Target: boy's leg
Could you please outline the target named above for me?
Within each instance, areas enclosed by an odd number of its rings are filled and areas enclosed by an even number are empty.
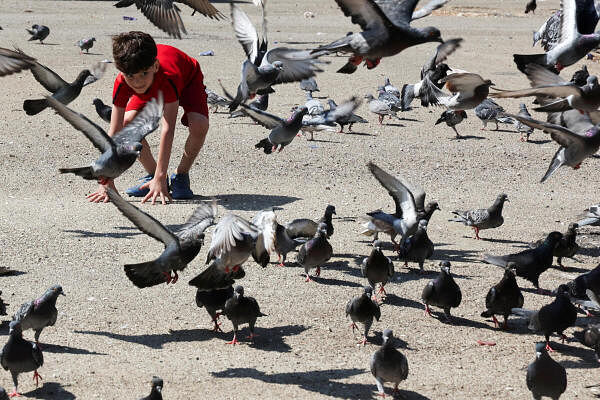
[[[176,174],[188,174],[205,141],[209,126],[209,122],[207,117],[200,113],[194,112],[186,112],[189,129],[189,134],[185,144],[184,151],[180,162],[176,170]]]

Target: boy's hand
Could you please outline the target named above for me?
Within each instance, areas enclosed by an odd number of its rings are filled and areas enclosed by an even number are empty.
[[[114,184],[114,180],[110,179],[106,185],[99,185],[98,189],[97,191],[86,196],[88,201],[96,203],[102,202],[106,203],[109,202],[109,199],[106,188],[109,187],[113,189],[114,191],[118,193],[116,188]]]
[[[167,178],[156,175],[153,179],[140,187],[142,189],[148,188],[149,192],[143,199],[140,203],[144,203],[151,198],[152,202],[152,205],[155,205],[157,197],[159,197],[163,205],[167,205],[167,200],[172,201],[172,198],[168,191],[166,179]]]

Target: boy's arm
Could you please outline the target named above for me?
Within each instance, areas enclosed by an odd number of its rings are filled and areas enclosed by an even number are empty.
[[[149,192],[142,201],[143,203],[150,199],[154,205],[158,196],[164,205],[167,199],[172,200],[167,187],[166,179],[172,147],[179,103],[177,100],[173,102],[164,104],[162,121],[161,122],[161,134],[155,173],[153,179],[140,188],[148,188]]]

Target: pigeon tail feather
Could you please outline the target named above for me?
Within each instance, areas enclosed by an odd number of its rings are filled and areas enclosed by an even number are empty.
[[[84,179],[89,180],[93,180],[97,178],[94,175],[92,167],[88,166],[84,167],[68,168],[60,168],[59,171],[61,174],[68,173],[72,173],[81,177]]]
[[[35,115],[39,113],[49,106],[46,99],[37,99],[35,100],[25,100],[23,104],[23,108],[25,111],[27,115]]]

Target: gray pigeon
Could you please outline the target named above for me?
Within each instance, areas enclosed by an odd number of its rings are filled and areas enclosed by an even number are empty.
[[[223,310],[226,302],[226,301],[234,295],[233,287],[230,285],[225,288],[206,291],[199,288],[197,290],[195,299],[197,306],[201,308],[204,307],[209,314],[214,325],[213,330],[222,332],[218,319],[219,315],[218,310]],[[189,285],[193,285],[191,281]]]
[[[443,42],[440,31],[436,27],[415,28],[410,25],[413,18],[413,12],[419,0],[411,0],[400,2],[378,2],[367,0],[354,1],[342,0],[337,3],[347,17],[351,17],[352,22],[360,25],[363,31],[345,36],[333,42],[313,50],[314,53],[327,52],[339,52],[352,54],[345,65],[336,72],[350,74],[354,72],[364,59],[368,69],[374,69],[379,63],[381,58],[393,56],[410,47],[429,42]]]
[[[384,288],[387,283],[394,276],[394,267],[393,263],[389,257],[385,256],[381,249],[382,242],[376,240],[373,244],[373,248],[369,256],[363,259],[360,265],[362,274],[368,281],[370,286],[375,290],[377,283],[380,283],[380,287],[379,291],[374,297],[382,293],[387,294]]]
[[[115,179],[132,166],[136,160],[142,148],[142,140],[158,128],[163,109],[163,101],[162,92],[159,92],[158,99],[154,98],[145,105],[142,111],[137,114],[134,119],[111,138],[104,130],[84,116],[72,110],[59,101],[52,97],[46,97],[47,104],[76,129],[83,133],[101,153],[100,157],[87,167],[67,168],[59,169],[60,173],[72,173],[88,180],[96,180],[105,186],[111,179]]]
[[[82,39],[77,42],[76,44],[80,49],[80,54],[83,54],[84,49],[87,53],[89,53],[89,49],[93,47],[93,42],[97,40],[93,37],[90,38]]]
[[[11,321],[9,325],[9,335],[7,343],[4,346],[0,355],[0,364],[3,368],[11,373],[14,385],[14,391],[9,395],[12,397],[19,396],[18,389],[18,375],[21,373],[34,371],[34,378],[37,386],[41,377],[36,370],[42,366],[44,361],[42,352],[39,346],[24,339],[22,335],[22,329],[20,321]]]
[[[451,212],[457,216],[448,221],[459,222],[474,229],[476,239],[480,239],[479,235],[479,231],[485,229],[491,229],[499,227],[503,224],[504,220],[502,214],[504,202],[508,200],[507,195],[501,192],[497,197],[493,204],[486,209],[479,209],[464,211],[458,210]]]
[[[593,205],[586,209],[584,214],[579,217],[583,218],[577,222],[579,227],[589,225],[596,226],[600,226],[600,202],[599,204]]]
[[[271,253],[276,253],[278,257],[278,265],[284,267],[288,252],[289,253],[305,241],[301,239],[295,240],[288,235],[286,227],[278,223],[275,213],[271,210],[266,211],[262,211],[255,216],[252,223],[261,228],[261,233],[257,239],[256,243],[256,247],[252,254],[255,261],[264,267],[269,263]]]
[[[248,104],[249,107],[263,111],[267,110],[269,102],[269,94],[265,94],[257,96],[256,100],[253,101]],[[247,114],[242,110],[237,110],[229,114],[228,118],[235,118],[247,116]],[[227,105],[231,102],[227,101]]]
[[[338,106],[331,99],[329,103],[330,108],[318,115],[309,117],[307,114],[303,119],[303,126],[301,129],[304,131],[320,131],[324,130],[329,131],[335,131],[334,126],[336,122],[342,126],[349,123],[351,124],[361,120],[361,118],[352,113],[361,105],[361,100],[355,97],[353,97]]]
[[[54,326],[56,322],[58,312],[56,308],[56,302],[59,295],[65,295],[60,285],[54,285],[47,290],[41,297],[33,301],[22,304],[20,308],[15,314],[12,319],[19,322],[22,330],[26,330],[31,329],[35,331],[34,339],[37,345],[39,345],[39,337],[44,328],[50,326]]]
[[[178,279],[177,271],[182,271],[197,256],[204,241],[204,231],[213,224],[216,216],[216,204],[209,205],[205,203],[200,203],[192,215],[181,229],[175,232],[170,231],[156,219],[125,200],[111,188],[106,188],[110,200],[119,210],[127,218],[141,231],[164,244],[165,249],[159,257],[151,261],[125,265],[124,269],[127,276],[137,287],[143,288],[165,283],[175,283]]]
[[[175,3],[176,1],[187,5],[193,9],[194,13],[198,12],[207,17],[218,20],[225,19],[225,16],[210,3],[209,0],[128,0],[119,0],[114,6],[118,8],[122,8],[130,6],[134,4],[151,23],[174,38],[181,39],[181,34],[187,34],[186,30],[180,15],[180,9]]]
[[[480,130],[485,130],[488,122],[494,122],[496,126],[495,130],[499,130],[498,123],[513,124],[516,122],[511,118],[504,116],[505,109],[499,105],[491,99],[487,98],[480,103],[475,109],[475,113],[478,118],[483,122],[483,126]]]
[[[443,309],[446,318],[449,322],[451,317],[450,310],[460,305],[462,298],[461,290],[454,280],[450,272],[450,262],[446,261],[440,261],[440,274],[428,283],[423,290],[421,298],[426,307],[425,309],[426,315],[432,316],[429,306],[431,305],[439,307]]]
[[[326,231],[328,240],[333,235],[334,229],[332,222],[332,216],[337,213],[334,205],[327,205],[323,215],[317,222],[306,218],[295,219],[286,225],[286,231],[290,238],[294,239],[301,238],[309,239],[315,236],[317,233],[320,223],[325,223],[327,228]]]
[[[93,99],[93,104],[99,117],[106,122],[109,123],[111,122],[112,111],[112,107],[103,103],[101,99],[97,98]]]
[[[317,115],[323,114],[325,111],[323,104],[317,99],[314,99],[311,92],[306,92],[306,101],[304,107],[306,107],[308,111],[308,114],[312,116]]]
[[[347,303],[345,312],[347,317],[350,316],[352,323],[351,322],[352,331],[360,329],[356,326],[356,322],[362,323],[364,327],[363,334],[363,339],[358,343],[364,345],[365,345],[367,341],[368,332],[373,322],[374,317],[379,322],[381,315],[380,306],[372,298],[372,286],[364,286],[362,295],[354,297]]]
[[[313,268],[316,268],[315,276],[320,276],[321,266],[331,258],[333,251],[331,244],[327,240],[327,225],[324,223],[320,223],[314,238],[310,239],[304,244],[300,248],[297,255],[296,261],[299,266],[303,267],[306,275],[306,282],[312,281],[308,272]]]
[[[26,31],[32,36],[27,40],[30,41],[39,40],[41,44],[43,44],[43,40],[47,38],[50,32],[49,28],[46,26],[42,25],[34,24],[31,29],[26,28]]]
[[[600,324],[590,324],[581,331],[574,332],[574,337],[586,346],[594,349],[596,356],[598,362],[600,362]]]
[[[345,113],[337,118],[335,122],[340,125],[340,133],[342,133],[345,125],[349,125],[348,130],[350,132],[352,131],[352,127],[354,123],[368,123],[368,121],[362,117],[351,112],[349,114]],[[338,106],[334,100],[330,99],[329,98],[328,103],[330,111],[336,110]]]
[[[394,117],[400,119],[392,108],[392,106],[388,103],[374,98],[372,94],[368,94],[363,97],[367,100],[369,106],[369,110],[374,114],[378,115],[379,120],[379,124],[382,124],[385,116]]]
[[[499,323],[495,316],[496,314],[503,315],[504,319],[504,323],[503,328],[507,330],[508,326],[507,320],[513,308],[521,308],[524,303],[524,298],[520,289],[517,284],[515,276],[517,265],[513,262],[509,262],[505,270],[503,277],[499,283],[490,288],[486,297],[486,310],[480,314],[483,317],[492,317],[495,326],[499,328]]]
[[[404,260],[405,264],[405,267],[408,267],[408,262],[417,262],[419,265],[419,272],[425,272],[423,267],[425,259],[429,259],[433,255],[434,245],[427,235],[427,220],[423,219],[419,221],[416,232],[408,237],[401,245],[398,251],[399,259]]]
[[[159,378],[161,377],[154,376],[151,382],[151,391],[149,395],[142,398],[139,400],[163,400],[162,394],[162,390],[164,385],[163,379]]]
[[[543,343],[536,343],[535,347],[536,351],[536,359],[527,367],[526,381],[528,389],[531,391],[534,399],[539,400],[544,396],[549,397],[554,400],[558,400],[565,391],[567,386],[567,376],[565,368],[551,358]]]
[[[401,95],[400,90],[391,84],[389,79],[387,76],[385,79],[383,89],[384,87],[385,92],[389,93],[398,98],[400,98]]]
[[[314,77],[312,77],[305,79],[301,80],[299,85],[301,90],[308,92],[312,94],[314,92],[318,92],[320,91],[318,87],[317,83]]]
[[[463,137],[457,132],[456,125],[460,124],[463,120],[467,118],[467,115],[465,111],[458,111],[444,110],[438,120],[435,123],[435,125],[445,122],[447,126],[451,127],[454,131],[458,140]]]
[[[4,48],[0,48],[0,77],[6,76],[23,71],[23,70],[31,68],[36,65],[35,63],[35,59],[19,51],[16,51]]]
[[[401,102],[400,98],[391,93],[386,91],[384,86],[379,86],[377,89],[377,96],[378,94],[377,100],[382,101],[390,106],[391,110],[396,112],[403,111]]]
[[[252,297],[244,297],[244,288],[238,285],[235,288],[233,297],[229,298],[226,302],[222,314],[226,316],[233,324],[234,336],[231,342],[226,342],[229,344],[238,344],[237,335],[239,325],[248,323],[250,332],[249,338],[252,339],[255,337],[254,330],[255,324],[258,317],[267,316],[262,313],[256,300]]]
[[[530,135],[533,133],[534,129],[533,127],[526,125],[519,121],[515,119],[514,120],[516,123],[516,128],[519,133],[520,131],[520,141],[528,142]],[[519,112],[517,115],[527,118],[531,118],[531,114],[529,113],[525,104],[520,102],[519,107]]]
[[[230,101],[211,90],[207,88],[206,87],[205,91],[207,95],[207,102],[209,106],[213,106],[214,108],[213,112],[214,110],[215,114],[218,110],[218,107],[228,107],[231,103],[231,101]]]
[[[385,329],[382,334],[383,340],[381,348],[374,352],[371,357],[370,364],[371,373],[375,378],[379,396],[385,397],[384,382],[390,382],[394,383],[393,396],[399,394],[398,385],[408,377],[409,372],[407,359],[403,354],[393,347],[393,332],[389,329]]]

